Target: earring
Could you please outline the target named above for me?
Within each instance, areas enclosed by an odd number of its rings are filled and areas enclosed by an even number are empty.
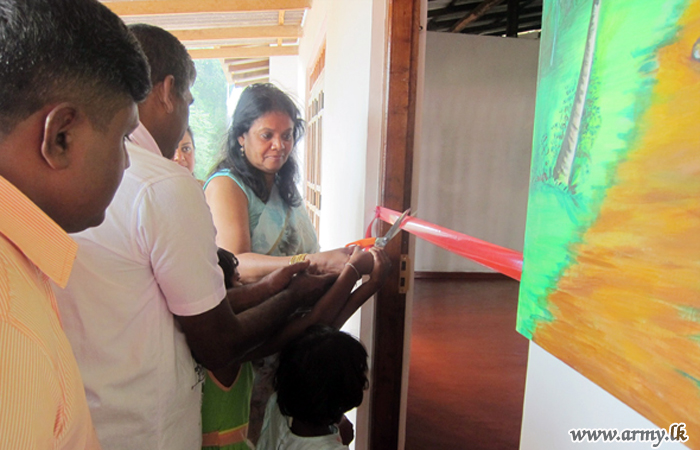
[[[243,146],[241,146],[241,156],[245,157],[245,147]]]

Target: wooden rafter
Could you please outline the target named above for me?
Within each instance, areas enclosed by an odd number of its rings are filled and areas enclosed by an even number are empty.
[[[469,27],[468,32],[469,34],[500,36],[507,33],[507,23],[501,23],[499,24],[491,24],[475,27]],[[518,27],[518,33],[522,32],[541,29],[541,21],[537,18],[529,20],[519,20]]]
[[[294,25],[279,25],[275,26],[255,26],[239,27],[211,28],[184,30],[172,30],[171,33],[176,36],[179,40],[184,42],[191,41],[201,41],[220,40],[243,39],[268,38],[273,39],[295,39],[302,36],[302,27]]]
[[[208,49],[193,49],[187,50],[193,59],[211,59],[234,58],[260,58],[274,56],[291,56],[298,55],[298,46],[278,46],[268,47],[223,47]]]
[[[269,67],[269,59],[263,59],[256,61],[245,60],[229,59],[225,59],[224,62],[228,67],[229,71],[238,73],[241,72],[245,72],[257,70]]]
[[[508,0],[507,13],[507,27],[506,36],[511,37],[517,37],[518,33],[519,25],[519,0]]]
[[[255,71],[247,72],[243,72],[233,71],[230,78],[236,82],[244,82],[246,81],[269,77],[269,68],[264,68],[266,69],[262,69]]]
[[[261,11],[297,10],[310,8],[313,0],[199,0],[195,1],[189,0],[134,0],[132,1],[104,1],[103,4],[120,16],[169,14],[242,12]]]
[[[427,12],[427,16],[429,20],[434,17],[447,15],[455,13],[464,13],[473,10],[473,4],[466,3],[464,4],[456,5],[454,0],[450,2],[450,3],[439,8],[432,9]]]
[[[285,15],[285,11],[281,10],[279,11],[278,20],[278,25],[280,26],[284,26]],[[278,38],[277,46],[282,46],[282,38]]]
[[[224,59],[219,60],[226,78],[228,85],[233,84],[233,80],[231,79],[231,75],[232,75]]]
[[[503,11],[499,11],[499,8],[494,7],[475,21],[467,25],[466,32],[471,33],[471,29],[478,24],[481,26],[487,24],[499,25],[507,23],[507,14]],[[429,22],[429,31],[446,31],[457,21],[454,19],[448,19],[447,16],[436,15]],[[528,6],[521,4],[518,10],[519,19],[530,19],[535,18],[541,21],[542,13],[542,5]]]
[[[456,23],[449,31],[457,33],[464,29],[468,24],[476,20],[484,14],[490,9],[495,6],[503,2],[503,0],[484,0],[465,17]]]
[[[492,5],[484,0],[454,0],[450,2],[443,0],[428,0],[428,17],[427,30],[432,31],[451,31],[462,21],[460,33],[495,35],[500,35],[504,34],[514,36],[529,30],[541,28],[541,24],[543,8],[543,0],[513,0],[503,1]],[[484,10],[485,6],[489,6],[488,11]],[[509,21],[511,26],[507,30]]]

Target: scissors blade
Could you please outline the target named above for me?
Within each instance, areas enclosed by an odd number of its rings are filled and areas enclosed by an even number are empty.
[[[388,231],[383,237],[377,239],[374,246],[381,248],[385,247],[388,242],[399,233],[401,224],[406,216],[410,214],[410,208],[405,210],[393,224]]]

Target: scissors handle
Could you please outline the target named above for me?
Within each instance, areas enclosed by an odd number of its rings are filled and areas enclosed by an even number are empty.
[[[377,238],[373,237],[369,238],[366,238],[355,241],[348,244],[344,247],[359,246],[363,249],[369,248],[374,246]]]

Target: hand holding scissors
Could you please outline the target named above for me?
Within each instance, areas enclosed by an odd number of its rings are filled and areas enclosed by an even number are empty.
[[[361,239],[347,244],[346,247],[354,246],[358,246],[364,249],[372,247],[384,248],[389,241],[399,233],[401,225],[406,216],[410,215],[410,208],[401,214],[401,215],[394,223],[384,236],[380,237],[374,237]]]

